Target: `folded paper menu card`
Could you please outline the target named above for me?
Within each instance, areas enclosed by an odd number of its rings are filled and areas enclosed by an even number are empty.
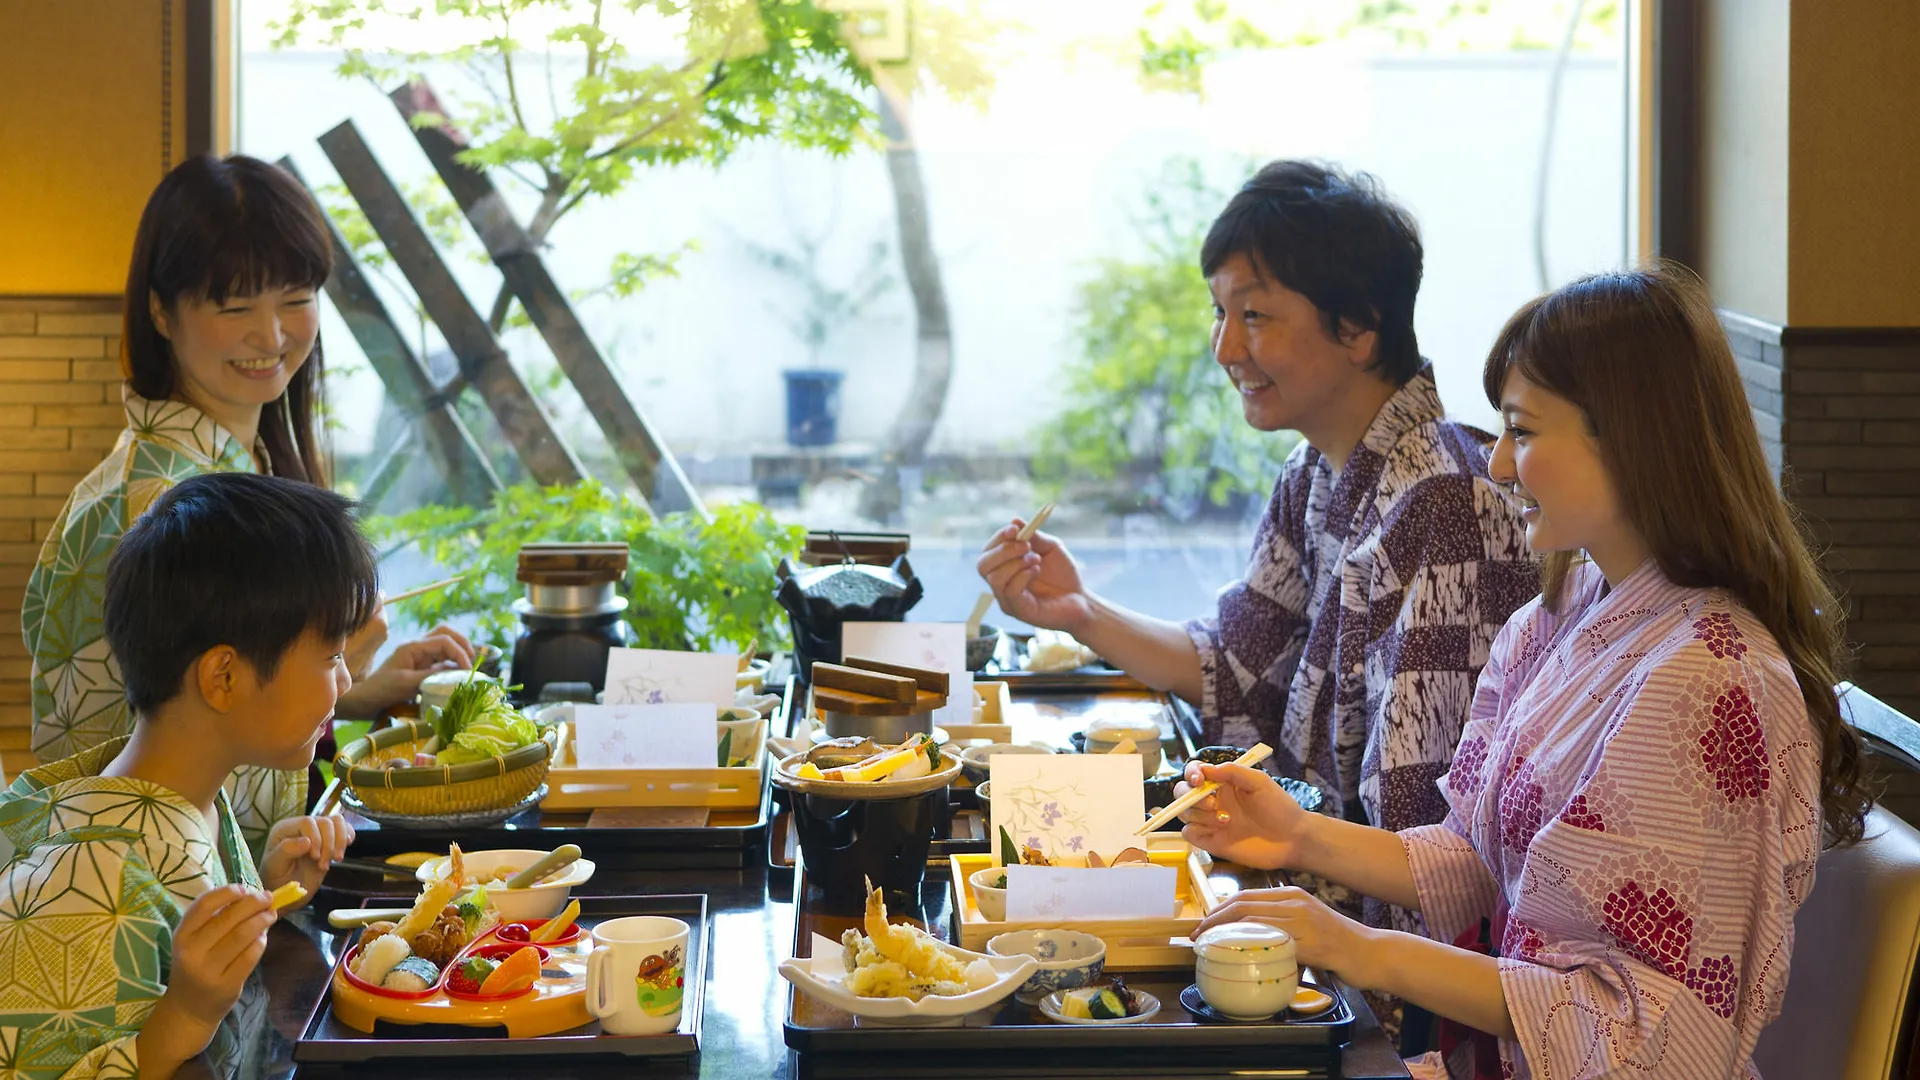
[[[1179,867],[1131,863],[1103,868],[1036,866],[1007,866],[1007,918],[1008,922],[1100,919],[1161,919],[1177,917],[1179,910],[1177,895]]]
[[[616,648],[610,650],[606,683],[606,705],[709,702],[717,709],[726,709],[735,702],[739,658],[735,655],[658,650]]]
[[[1052,863],[1086,866],[1088,852],[1097,852],[1109,860],[1127,848],[1140,845],[1132,834],[1145,814],[1140,755],[1001,755],[990,756],[991,799],[990,818],[997,833],[1003,827],[1017,848],[1037,847]],[[1001,844],[991,844],[996,862],[1001,861]]]
[[[574,713],[574,740],[576,765],[583,769],[660,768],[712,768],[716,765],[718,738],[717,709],[709,703],[698,702],[643,705],[578,705]]]

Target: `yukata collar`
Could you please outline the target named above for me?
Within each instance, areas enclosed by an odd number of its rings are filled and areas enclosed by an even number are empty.
[[[123,401],[129,429],[141,438],[173,445],[181,451],[220,470],[251,472],[257,471],[254,455],[240,440],[211,417],[191,404],[175,400],[155,400],[142,397],[123,383]]]
[[[1420,425],[1442,419],[1444,415],[1431,364],[1424,363],[1413,377],[1393,394],[1377,413],[1358,446],[1385,458],[1397,442]]]

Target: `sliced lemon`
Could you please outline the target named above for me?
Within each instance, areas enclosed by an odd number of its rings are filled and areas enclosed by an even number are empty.
[[[1333,1000],[1331,996],[1307,986],[1300,986],[1296,991],[1289,1006],[1290,1010],[1301,1015],[1315,1015],[1331,1007]]]
[[[271,905],[273,910],[277,911],[299,901],[307,896],[307,890],[298,881],[290,881],[275,889],[271,895]]]

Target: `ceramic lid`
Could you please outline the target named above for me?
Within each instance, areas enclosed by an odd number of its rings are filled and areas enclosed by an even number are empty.
[[[1209,960],[1236,963],[1248,963],[1293,958],[1295,950],[1293,940],[1285,930],[1268,924],[1255,922],[1236,922],[1216,926],[1204,932],[1194,943],[1198,956]]]
[[[1086,727],[1086,737],[1091,742],[1117,742],[1124,737],[1132,737],[1139,745],[1151,741],[1157,742],[1160,737],[1160,726],[1152,720],[1136,717],[1105,717],[1092,720]]]

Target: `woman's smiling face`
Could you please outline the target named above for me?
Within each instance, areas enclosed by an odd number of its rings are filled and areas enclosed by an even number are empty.
[[[234,410],[256,410],[279,398],[310,355],[319,332],[319,312],[313,287],[271,288],[251,296],[230,296],[218,303],[205,298],[181,296],[168,311],[155,297],[150,301],[155,324],[169,343],[178,371],[180,391],[203,410],[218,415]]]
[[[1521,503],[1530,548],[1537,552],[1586,550],[1610,580],[1616,582],[1639,565],[1646,550],[1622,510],[1616,487],[1602,460],[1600,446],[1584,412],[1572,402],[1528,380],[1517,365],[1508,372],[1501,397],[1502,430],[1489,463],[1489,476],[1497,483],[1509,486]]]

